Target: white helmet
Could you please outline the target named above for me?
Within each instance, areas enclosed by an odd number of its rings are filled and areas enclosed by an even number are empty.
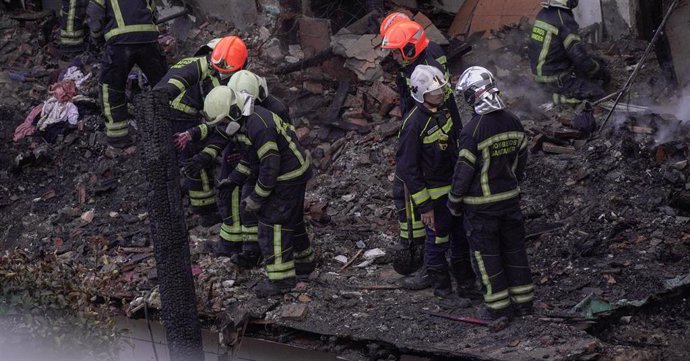
[[[237,92],[243,93],[247,93],[248,95],[261,102],[265,100],[268,96],[268,89],[266,80],[252,72],[247,70],[242,70],[234,72],[227,85]]]
[[[443,91],[448,84],[444,74],[442,71],[435,67],[427,65],[417,65],[412,74],[410,80],[410,91],[414,100],[420,103],[425,103],[424,95],[434,92]]]
[[[210,40],[208,43],[201,46],[194,55],[195,56],[200,56],[208,54],[210,54],[218,43],[219,43],[222,38],[217,38]]]
[[[495,78],[491,72],[485,68],[477,66],[473,66],[468,69],[460,76],[455,91],[456,98],[459,102],[461,97],[467,103],[474,108],[474,112],[481,115],[504,109],[506,105],[500,97]]]
[[[242,96],[228,86],[218,86],[211,90],[204,99],[204,108],[202,113],[206,120],[206,124],[215,125],[225,120],[232,122],[236,122],[242,118],[246,98]]]
[[[578,6],[579,2],[579,0],[548,0],[542,2],[542,6],[546,8],[551,7],[557,7],[567,9],[573,9]]]

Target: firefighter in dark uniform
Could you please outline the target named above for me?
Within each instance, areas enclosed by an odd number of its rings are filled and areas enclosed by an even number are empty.
[[[133,143],[128,131],[128,120],[130,116],[128,111],[125,92],[127,77],[133,66],[138,65],[146,76],[150,84],[157,84],[167,71],[167,64],[158,42],[159,31],[154,22],[154,6],[152,0],[90,0],[87,10],[89,28],[94,41],[105,41],[104,57],[100,79],[100,94],[103,112],[106,119],[106,133],[109,143],[116,147],[125,147]]]
[[[247,61],[248,51],[243,41],[235,35],[213,40],[199,50],[194,57],[182,59],[172,67],[154,89],[165,92],[170,102],[172,124],[176,145],[181,151],[180,160],[184,167],[185,181],[189,194],[190,204],[194,212],[201,215],[201,226],[208,227],[221,221],[218,212],[215,194],[213,173],[219,151],[213,148],[205,149],[203,142],[209,131],[208,127],[202,122],[203,118],[200,113],[203,108],[204,97],[215,87],[227,82],[231,74],[244,67]],[[228,71],[210,61],[214,58],[224,60],[217,62],[230,65]],[[197,132],[193,133],[185,131],[198,126]]]
[[[255,214],[240,212],[240,199],[244,199],[250,195],[255,186],[257,172],[253,172],[244,183],[236,185],[227,178],[231,171],[235,169],[239,162],[239,158],[235,154],[244,154],[247,147],[242,144],[231,143],[225,148],[220,179],[226,179],[223,183],[218,185],[221,214],[223,225],[221,229],[220,253],[231,257],[232,262],[244,268],[253,268],[259,264],[261,254],[257,240],[258,232],[258,221]],[[251,102],[278,115],[287,124],[292,125],[289,113],[289,108],[281,101],[270,93],[265,79],[247,70],[241,70],[234,74],[228,83],[228,87],[250,98]],[[304,223],[300,223],[296,229],[295,238],[305,238],[297,242],[301,244],[310,244]]]
[[[576,105],[585,100],[590,101],[597,100],[605,96],[604,86],[610,82],[610,75],[604,62],[589,55],[585,49],[585,45],[578,34],[579,26],[575,19],[572,11],[578,4],[579,0],[550,0],[544,3],[544,7],[537,16],[531,34],[529,46],[529,54],[531,66],[535,81],[542,85],[545,90],[552,95],[554,105],[567,104]]]
[[[520,193],[519,182],[523,179],[526,165],[528,140],[520,120],[505,108],[492,74],[484,68],[472,67],[463,73],[456,88],[456,94],[463,97],[476,113],[460,134],[459,158],[455,168],[448,206],[452,213],[459,216],[464,214],[464,223],[470,246],[473,266],[482,286],[485,307],[479,317],[490,319],[531,313],[534,288],[525,248],[525,233],[524,222],[520,207]]]
[[[62,0],[60,16],[60,52],[64,55],[71,55],[83,52],[85,48],[85,40],[87,35],[85,23],[86,21],[86,11],[89,0]]]
[[[451,278],[446,255],[450,249],[451,267],[457,283],[459,295],[465,295],[468,287],[472,285],[474,279],[469,256],[469,247],[463,231],[461,218],[454,217],[446,206],[447,200],[457,156],[457,141],[462,127],[453,121],[449,113],[442,106],[448,85],[444,73],[435,67],[427,65],[418,65],[411,77],[411,93],[417,104],[405,115],[399,137],[396,155],[396,186],[406,189],[416,216],[425,225],[426,235],[424,262],[436,296],[454,302],[455,307],[469,306],[469,300],[453,297]]]
[[[255,172],[256,183],[250,194],[241,201],[242,213],[255,213],[258,219],[258,243],[269,278],[255,286],[256,296],[263,297],[284,293],[294,287],[296,274],[309,274],[314,270],[313,251],[306,237],[298,237],[304,224],[304,200],[307,182],[312,176],[312,170],[308,156],[299,145],[293,127],[284,121],[276,114],[256,105],[246,116],[247,100],[251,102],[250,97],[238,93],[226,86],[214,88],[205,99],[204,110],[207,120],[216,125],[208,143],[223,147],[232,141],[245,143],[248,147],[241,161],[228,178],[231,183],[229,189],[244,183]]]
[[[410,77],[417,65],[427,65],[435,67],[444,73],[446,81],[450,81],[450,74],[447,68],[447,57],[439,45],[429,41],[423,27],[403,14],[392,13],[385,18],[381,26],[383,37],[382,48],[391,49],[394,57],[403,67],[396,80],[400,97],[400,106],[402,114],[408,114],[416,104],[410,93]],[[399,215],[401,244],[406,245],[412,242],[408,238],[412,235],[414,244],[424,244],[424,225],[416,218],[410,222],[407,221],[404,192],[400,187],[394,185],[393,196],[397,211]],[[403,282],[403,286],[409,289],[423,289],[431,286],[431,281],[423,266],[413,277],[406,278]],[[462,128],[461,118],[454,98],[452,94],[452,90],[449,86],[441,108],[450,113],[452,120],[458,127]],[[407,230],[409,224],[413,228],[411,232]]]

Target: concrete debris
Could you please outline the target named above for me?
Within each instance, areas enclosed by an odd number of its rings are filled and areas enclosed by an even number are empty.
[[[333,37],[331,44],[334,53],[346,58],[345,66],[356,74],[359,80],[366,81],[373,81],[379,79],[383,74],[383,70],[380,64],[383,54],[380,50],[381,39],[379,36],[370,34],[360,35],[355,34],[346,29],[343,29]]]
[[[449,45],[449,41],[437,27],[433,23],[427,16],[420,12],[418,12],[413,19],[424,27],[429,40],[443,46]]]
[[[377,258],[384,257],[387,253],[381,249],[377,248],[375,249],[367,250],[363,255],[365,259],[369,260],[373,260]]]

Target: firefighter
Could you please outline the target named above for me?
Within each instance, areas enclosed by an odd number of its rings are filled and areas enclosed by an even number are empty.
[[[457,156],[457,142],[461,128],[459,124],[455,123],[443,105],[448,83],[443,72],[437,68],[429,65],[418,65],[411,76],[411,94],[416,104],[404,117],[403,123],[399,136],[396,157],[395,181],[398,188],[404,188],[411,203],[415,217],[424,224],[426,236],[424,260],[427,274],[434,288],[434,295],[443,299],[455,301],[455,307],[469,306],[469,300],[453,297],[453,289],[446,254],[450,250],[451,267],[458,286],[458,294],[463,295],[474,280],[469,257],[469,247],[462,228],[462,219],[452,216],[446,205]]]
[[[490,319],[531,313],[534,288],[525,248],[525,233],[524,222],[520,207],[520,192],[519,183],[524,177],[527,158],[528,139],[519,119],[507,110],[499,94],[495,79],[489,71],[481,67],[471,67],[462,74],[456,88],[457,97],[462,97],[473,108],[474,116],[461,132],[459,156],[455,169],[448,204],[449,209],[456,216],[464,215],[464,223],[470,246],[472,263],[476,273],[481,282],[485,305],[479,317]]]
[[[542,3],[544,7],[538,14],[532,30],[529,46],[529,54],[532,72],[535,80],[552,96],[554,105],[563,104],[578,105],[584,100],[593,101],[601,98],[606,95],[603,87],[609,83],[610,75],[604,62],[589,55],[578,33],[579,26],[575,19],[572,11],[578,4],[579,0],[549,0]]]
[[[255,214],[240,213],[240,200],[250,195],[256,183],[255,175],[251,175],[243,184],[235,185],[231,182],[226,181],[218,184],[221,215],[223,222],[220,234],[221,238],[219,246],[220,254],[231,257],[232,262],[244,268],[252,268],[258,265],[261,253],[257,241],[257,219]],[[291,124],[288,107],[281,101],[269,93],[265,78],[259,76],[247,70],[242,70],[235,73],[230,79],[227,86],[239,93],[246,95],[252,102],[276,114],[288,124]],[[238,157],[234,154],[243,154],[247,148],[238,143],[230,143],[224,150],[221,175],[219,179],[226,179],[239,162]],[[307,237],[306,242],[310,243],[303,222],[295,237]]]
[[[423,27],[414,21],[397,20],[393,19],[391,24],[385,33],[381,47],[385,49],[390,49],[397,62],[402,65],[401,71],[398,75],[396,81],[400,97],[400,105],[402,114],[407,114],[415,105],[415,100],[411,97],[410,86],[410,77],[417,65],[428,65],[436,67],[444,73],[446,81],[450,81],[450,74],[447,67],[447,58],[445,53],[439,45],[429,40]],[[451,113],[453,121],[459,124],[461,123],[460,115],[450,87],[445,97],[443,107]],[[383,28],[386,24],[384,18]]]
[[[226,86],[214,88],[205,99],[204,110],[207,121],[216,125],[209,143],[226,145],[232,138],[249,146],[242,160],[228,177],[229,188],[242,184],[255,172],[256,183],[250,194],[241,200],[241,212],[257,214],[258,222],[258,242],[268,276],[267,280],[260,282],[254,289],[259,298],[287,292],[294,287],[297,274],[309,274],[314,270],[313,251],[303,237],[297,237],[304,217],[303,211],[306,183],[313,176],[309,157],[299,145],[293,128],[276,114],[258,106],[247,106],[250,97],[239,93]]]
[[[128,75],[134,65],[138,65],[146,76],[150,84],[157,84],[166,72],[168,66],[158,43],[159,30],[154,22],[154,6],[152,0],[91,0],[87,8],[87,17],[92,39],[97,42],[106,42],[100,80],[100,94],[103,113],[106,119],[106,133],[109,144],[120,148],[128,146],[133,143],[128,130],[128,121],[130,117],[127,107],[125,88]]]
[[[180,157],[191,206],[193,211],[201,216],[201,225],[205,227],[211,226],[221,221],[219,214],[215,196],[213,172],[215,167],[215,160],[221,150],[212,147],[205,149],[203,143],[209,132],[208,126],[203,124],[200,112],[203,108],[204,97],[214,88],[227,82],[232,74],[246,65],[248,54],[247,47],[239,37],[229,36],[224,38],[214,39],[198,50],[194,57],[186,58],[173,65],[154,89],[166,93],[171,109],[171,122],[175,136],[175,145],[181,152]],[[193,127],[195,131],[188,132]]]
[[[88,4],[88,0],[62,0],[61,4],[60,19],[60,52],[64,55],[73,55],[78,54],[84,51],[85,47],[86,29],[85,25],[86,17],[86,9]]]
[[[390,49],[397,62],[404,65],[396,80],[400,97],[400,106],[402,114],[408,114],[415,105],[415,100],[411,97],[410,88],[410,77],[416,66],[421,65],[429,65],[435,67],[444,73],[446,82],[450,80],[450,74],[447,68],[447,59],[445,53],[438,44],[429,41],[423,27],[414,21],[406,21],[401,15],[395,16],[393,13],[380,24],[385,33],[382,45],[382,49]],[[410,222],[406,221],[404,191],[394,184],[393,193],[394,201],[399,214],[401,232],[400,233],[400,243],[404,248],[411,242],[423,245],[425,236],[424,225],[416,218]],[[406,278],[402,283],[405,288],[417,290],[431,287],[431,281],[423,267],[411,277]],[[452,120],[458,127],[462,128],[460,116],[453,94],[449,86],[444,103],[441,107],[450,113]],[[407,231],[408,225],[412,227],[412,231]],[[414,240],[408,240],[411,234]],[[387,25],[389,29],[384,29]]]

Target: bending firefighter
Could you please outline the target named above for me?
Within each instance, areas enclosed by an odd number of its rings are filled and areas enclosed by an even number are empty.
[[[452,215],[446,205],[458,152],[457,143],[461,127],[451,119],[448,113],[441,110],[448,85],[443,72],[432,66],[418,64],[411,77],[411,92],[416,104],[405,116],[399,136],[396,157],[396,177],[394,183],[394,193],[399,193],[403,190],[412,202],[401,209],[412,208],[415,220],[421,220],[425,227],[426,237],[424,259],[427,274],[432,283],[435,295],[455,307],[464,307],[469,305],[469,300],[453,297],[453,289],[446,254],[450,249],[451,269],[458,285],[458,294],[463,295],[472,287],[474,278],[469,257],[469,247],[463,231],[462,220]]]
[[[547,92],[552,94],[554,104],[578,104],[585,100],[592,101],[597,100],[605,96],[604,86],[610,82],[610,76],[603,61],[594,58],[587,53],[584,43],[578,34],[579,26],[575,19],[572,11],[578,4],[579,0],[550,0],[542,3],[544,7],[537,16],[532,31],[529,46],[529,55],[534,78]]]
[[[214,88],[205,99],[204,110],[207,122],[215,126],[208,143],[223,148],[232,141],[245,143],[247,150],[240,162],[223,183],[231,190],[245,183],[252,176],[256,178],[256,184],[249,194],[241,200],[241,214],[255,214],[258,220],[258,243],[269,280],[264,280],[255,287],[256,296],[263,297],[285,293],[294,287],[296,276],[308,276],[314,269],[313,252],[304,228],[303,212],[306,183],[313,176],[310,161],[303,149],[299,145],[293,128],[276,114],[260,106],[251,106],[251,97],[241,94],[226,86]]]
[[[463,98],[474,109],[474,116],[461,132],[459,155],[453,178],[448,204],[449,209],[456,216],[464,215],[464,224],[471,251],[471,256],[475,272],[481,281],[485,307],[480,317],[490,319],[531,313],[534,289],[524,244],[525,238],[524,220],[520,208],[520,194],[519,181],[523,180],[526,165],[528,140],[520,120],[510,112],[506,110],[493,76],[488,70],[480,67],[471,67],[462,74],[456,89],[457,96]]]
[[[218,185],[219,208],[223,222],[220,233],[221,240],[218,249],[219,255],[230,257],[232,262],[244,268],[253,268],[259,264],[261,254],[257,239],[258,233],[258,221],[255,214],[240,212],[240,200],[249,196],[255,187],[258,170],[254,169],[243,184],[237,184],[232,182],[227,178],[240,162],[241,156],[245,154],[248,148],[246,144],[239,142],[231,142],[224,150],[222,160],[222,169],[220,177],[223,181]],[[235,73],[230,79],[228,86],[255,104],[276,114],[285,122],[291,125],[288,106],[269,93],[265,78],[259,76],[247,70],[242,70]],[[307,237],[303,224],[299,227],[302,233],[295,237]],[[244,166],[249,166],[245,162]]]
[[[131,117],[128,111],[125,90],[127,78],[134,65],[138,65],[147,78],[150,84],[157,84],[167,71],[167,64],[158,42],[159,31],[154,22],[154,6],[152,0],[91,0],[87,8],[88,23],[93,41],[106,43],[100,79],[100,93],[102,108],[106,121],[105,125],[108,142],[115,147],[125,147],[133,143],[129,133],[128,121]]]
[[[214,147],[205,147],[204,141],[209,133],[209,127],[203,123],[201,113],[205,96],[214,88],[227,82],[231,75],[245,66],[248,55],[247,47],[236,35],[213,40],[199,50],[194,57],[185,58],[174,64],[160,82],[156,85],[155,89],[165,93],[164,99],[169,101],[171,111],[170,117],[177,148],[181,151],[180,157],[191,207],[194,212],[201,215],[201,225],[207,227],[220,222],[215,196],[213,172],[216,164],[215,160],[221,150]]]

